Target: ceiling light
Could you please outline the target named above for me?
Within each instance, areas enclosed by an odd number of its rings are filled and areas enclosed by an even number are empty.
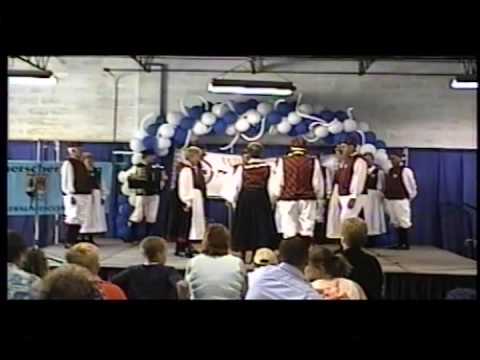
[[[261,81],[243,80],[235,80],[213,79],[208,86],[208,91],[212,93],[221,94],[235,94],[248,95],[291,96],[296,89],[294,85],[290,82]]]
[[[57,79],[51,71],[43,71],[21,70],[8,70],[8,75],[9,85],[17,85],[40,86],[49,86],[56,85]]]
[[[463,89],[461,90],[470,89],[477,89],[478,87],[478,80],[476,76],[471,75],[468,75],[464,76],[458,76],[450,81],[450,88],[455,89]]]

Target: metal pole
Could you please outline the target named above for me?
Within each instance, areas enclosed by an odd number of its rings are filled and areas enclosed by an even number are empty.
[[[34,194],[35,198],[35,207],[34,228],[34,247],[38,247],[40,235],[39,223],[38,204],[38,197],[36,192],[36,190]],[[40,166],[41,162],[41,141],[37,140],[36,154],[36,158],[37,166]]]
[[[54,239],[54,243],[56,246],[59,242],[60,234],[60,215],[56,213],[55,218],[55,226]],[[55,161],[60,164],[60,141],[56,140],[55,143]]]

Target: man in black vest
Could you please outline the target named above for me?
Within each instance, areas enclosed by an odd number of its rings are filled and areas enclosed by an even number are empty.
[[[85,165],[81,160],[81,155],[80,144],[76,143],[70,143],[67,149],[69,157],[63,163],[60,171],[61,175],[61,187],[63,195],[65,214],[65,221],[66,230],[64,243],[66,248],[76,243],[81,226],[85,223],[88,214],[91,210],[92,200],[92,191],[90,179],[90,175]]]
[[[417,187],[413,171],[404,165],[401,151],[391,151],[390,155],[390,159],[392,163],[392,167],[388,172],[385,179],[385,199],[386,210],[390,218],[390,221],[397,230],[399,242],[394,248],[396,249],[409,250],[408,229],[412,227],[410,202],[417,196]]]

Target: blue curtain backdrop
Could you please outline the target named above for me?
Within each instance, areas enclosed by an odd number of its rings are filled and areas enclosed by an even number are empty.
[[[415,149],[409,149],[409,166],[415,171],[419,192],[418,197],[414,200],[412,209],[414,226],[411,232],[411,244],[432,245],[459,253],[463,251],[464,240],[468,238],[476,238],[476,216],[477,198],[476,189],[477,185],[476,170],[477,153],[473,150]],[[112,150],[127,150],[128,144],[94,143],[84,145],[84,150],[93,153],[97,161],[115,161]],[[34,160],[36,156],[36,144],[32,142],[11,141],[8,145],[8,159],[23,160]],[[29,243],[33,244],[34,217],[10,216],[8,219],[9,227],[22,233]],[[117,165],[114,169],[110,206],[109,229],[107,236],[116,237],[115,220],[117,209],[116,196],[119,192],[116,176],[122,165]],[[228,214],[222,201],[208,201],[209,222],[228,223]],[[50,216],[42,216],[40,221],[41,231],[41,246],[52,243],[54,235],[54,218]],[[156,231],[161,235],[165,234],[165,222],[168,205],[167,201],[161,201]],[[55,160],[54,143],[45,141],[42,148],[42,160]],[[286,146],[267,146],[264,153],[265,157],[280,156],[288,150]],[[392,244],[395,240],[395,233],[391,232],[378,240],[380,245]],[[311,152],[316,154],[321,153],[331,153],[331,148],[314,147]],[[163,160],[168,172],[172,169],[172,155]],[[205,150],[218,151],[218,145],[207,145]],[[62,161],[65,157],[66,153],[65,144],[61,144]],[[234,153],[240,153],[244,146],[236,146]],[[160,199],[167,199],[164,192]]]

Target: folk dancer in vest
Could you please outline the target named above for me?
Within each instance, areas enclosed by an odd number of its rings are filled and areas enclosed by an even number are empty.
[[[65,218],[64,222],[66,227],[64,244],[66,248],[70,247],[77,242],[77,238],[82,225],[85,224],[88,215],[91,211],[92,203],[92,192],[89,173],[85,165],[81,159],[81,150],[79,144],[70,144],[67,149],[68,153],[68,159],[63,163],[60,171],[61,177],[61,188],[63,195],[63,199],[65,211]]]
[[[156,154],[153,150],[147,149],[142,152],[142,160],[139,164],[135,165],[129,170],[127,178],[129,186],[135,194],[135,204],[134,209],[129,218],[130,235],[127,241],[133,244],[138,244],[142,237],[140,230],[142,223],[145,223],[145,230],[146,236],[152,235],[154,225],[157,221],[160,201],[160,193],[166,182],[166,177],[161,166],[155,166],[154,162],[156,158]]]
[[[313,239],[316,215],[317,200],[323,198],[324,194],[324,186],[319,161],[315,157],[309,156],[304,139],[294,139],[291,144],[289,153],[284,157],[279,159],[275,172],[274,191],[274,198],[278,200],[276,205],[280,215],[279,219],[281,231],[284,239],[291,238],[298,235],[311,241]]]
[[[192,245],[192,241],[198,241],[203,239],[206,228],[205,208],[204,206],[206,199],[206,186],[203,173],[199,170],[199,166],[202,156],[202,150],[194,145],[185,150],[185,160],[177,164],[177,179],[171,193],[170,202],[170,211],[168,223],[168,235],[169,239],[176,242],[175,256],[193,257],[195,252]]]
[[[365,153],[363,156],[367,163],[368,167],[367,174],[367,178],[364,190],[361,196],[365,205],[364,208],[365,221],[367,226],[368,236],[366,247],[370,247],[374,246],[374,240],[376,236],[386,233],[386,229],[384,205],[384,196],[385,174],[379,167],[374,164],[374,156],[370,153]]]
[[[341,228],[340,215],[341,211],[338,186],[338,170],[343,163],[344,157],[340,146],[336,145],[334,155],[329,162],[324,164],[327,168],[326,177],[327,186],[326,187],[326,195],[328,206],[326,233],[326,237],[330,239],[340,239],[341,235]]]
[[[330,190],[331,194],[331,185],[329,186],[330,182],[328,178],[330,172],[326,166],[322,165],[322,158],[320,155],[319,160],[323,185],[323,196],[317,199],[317,208],[315,221],[316,221],[314,233],[314,242],[318,244],[325,242],[326,222],[327,215],[326,217],[327,202],[326,195]]]
[[[338,190],[340,206],[340,224],[347,218],[365,217],[363,209],[365,199],[361,195],[365,187],[367,176],[367,163],[363,158],[356,150],[359,140],[353,132],[343,141],[339,144],[342,151],[343,159],[336,174],[336,181],[338,185]]]
[[[399,242],[394,248],[398,249],[409,250],[408,229],[412,227],[411,212],[411,202],[417,195],[417,186],[413,170],[404,165],[401,152],[392,151],[390,154],[390,159],[392,163],[392,168],[390,168],[386,176],[385,187],[385,201],[386,211],[390,218],[390,222],[397,230]]]
[[[273,214],[272,197],[273,183],[272,170],[270,165],[261,159],[263,150],[263,146],[259,143],[254,142],[249,144],[246,149],[248,154],[244,159],[244,163],[236,169],[234,176],[233,182],[230,187],[231,191],[227,198],[235,210],[232,233],[232,242],[231,247],[234,252],[241,253],[246,264],[252,263],[254,253],[257,249],[265,247],[272,249],[278,249],[278,237]]]
[[[91,210],[87,215],[85,223],[81,227],[80,231],[81,237],[87,237],[87,241],[99,246],[93,241],[93,236],[99,234],[107,233],[107,228],[105,206],[105,202],[108,195],[108,190],[104,183],[104,179],[102,178],[101,169],[95,167],[93,154],[89,153],[83,153],[82,155],[83,161],[89,173],[90,186],[92,190],[92,203]]]

